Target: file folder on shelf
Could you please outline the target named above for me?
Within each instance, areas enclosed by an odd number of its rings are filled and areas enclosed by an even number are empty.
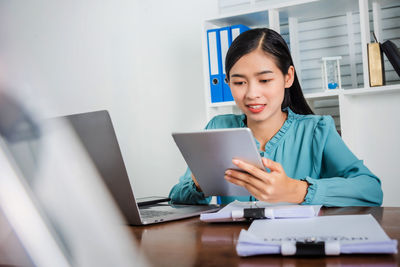
[[[222,77],[221,68],[222,70],[221,61],[221,57],[220,34],[220,29],[212,29],[207,31],[208,56],[209,64],[210,86],[211,103],[219,102],[223,101]]]
[[[367,45],[368,53],[369,78],[370,85],[371,87],[376,86],[380,86],[385,85],[385,72],[384,67],[383,56],[379,41],[374,43],[370,43]]]
[[[234,25],[229,27],[221,28],[221,45],[223,64],[222,62],[223,70],[223,76],[224,80],[223,87],[223,100],[226,101],[232,101],[234,100],[229,86],[225,81],[226,76],[225,71],[225,61],[226,53],[231,44],[234,39],[242,33],[250,29],[247,26],[240,24],[237,25]],[[222,37],[222,31],[224,30],[227,29],[228,36],[229,36],[228,40],[228,44],[225,52],[223,48],[224,47],[226,46],[225,40]]]
[[[217,29],[211,29],[207,31],[208,58],[209,62],[210,87],[211,99],[212,103],[220,102],[233,101],[233,98],[228,83],[226,82],[225,65],[225,60],[227,52],[233,40],[239,35],[249,29],[248,27],[244,25],[239,24],[228,27],[224,27]]]
[[[226,80],[225,65],[225,61],[226,55],[232,41],[231,31],[230,27],[222,27],[224,28],[220,28],[220,36],[221,56],[221,67],[222,79],[221,84],[222,82],[223,100],[224,102],[229,101],[233,101],[233,99],[230,88]]]
[[[240,24],[236,25],[231,26],[231,35],[232,37],[231,42],[233,42],[237,37],[238,36],[242,33],[250,29],[250,28],[244,25]]]

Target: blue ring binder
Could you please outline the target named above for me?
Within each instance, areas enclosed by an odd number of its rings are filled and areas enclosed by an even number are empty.
[[[238,24],[239,25],[234,25],[220,28],[207,30],[207,37],[208,53],[209,67],[210,87],[211,103],[230,101],[233,101],[233,99],[230,88],[227,82],[224,68],[225,62],[225,57],[228,50],[233,40],[239,35],[250,28],[244,25]]]
[[[207,31],[208,54],[209,66],[210,87],[211,103],[219,102],[223,102],[223,94],[222,83],[220,82],[221,78],[221,58],[220,37],[220,33],[219,29],[212,29]]]

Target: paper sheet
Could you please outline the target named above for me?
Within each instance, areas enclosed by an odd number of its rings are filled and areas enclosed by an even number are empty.
[[[291,219],[269,220],[257,220],[252,223],[248,231],[242,230],[240,234],[237,246],[237,253],[241,256],[247,256],[263,254],[274,254],[281,253],[281,246],[283,242],[293,242],[314,239],[317,241],[332,242],[337,242],[340,246],[340,253],[344,254],[353,253],[397,253],[397,240],[392,240],[388,237],[379,224],[371,214],[365,215],[352,215],[324,216],[311,218]]]
[[[199,219],[206,222],[221,222],[238,221],[242,221],[246,219],[232,219],[232,211],[241,210],[245,208],[271,208],[273,212],[275,218],[304,218],[317,216],[322,205],[300,205],[284,203],[277,204],[273,204],[261,201],[247,202],[234,201],[229,204],[218,212],[201,214]]]

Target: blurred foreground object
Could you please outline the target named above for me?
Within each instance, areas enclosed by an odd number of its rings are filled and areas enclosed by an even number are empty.
[[[38,123],[19,103],[0,89],[0,208],[35,266],[146,266],[144,259],[139,253],[136,245],[117,207],[106,189],[95,168],[70,127],[65,121],[49,120],[44,123]],[[35,114],[41,112],[35,110]]]

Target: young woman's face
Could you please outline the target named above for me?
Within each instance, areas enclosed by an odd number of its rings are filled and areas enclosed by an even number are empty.
[[[237,105],[247,117],[247,119],[256,122],[268,121],[272,117],[282,115],[281,107],[284,97],[285,87],[290,87],[293,82],[294,72],[294,68],[291,66],[287,75],[284,75],[277,66],[272,57],[268,55],[260,49],[256,49],[250,53],[243,56],[234,64],[230,71],[229,84],[234,99]]]

